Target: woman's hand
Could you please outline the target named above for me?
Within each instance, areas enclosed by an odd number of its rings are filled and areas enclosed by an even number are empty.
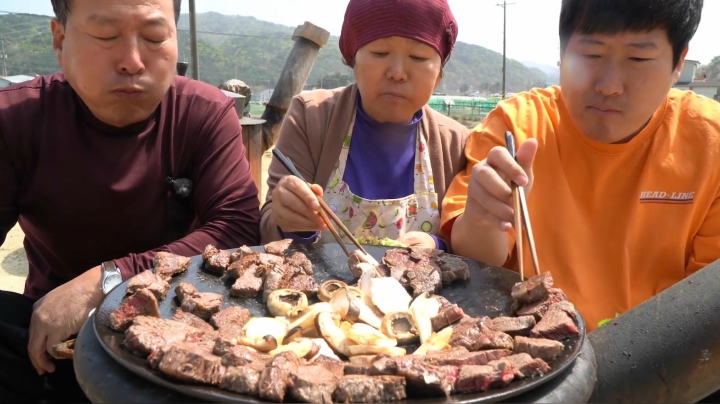
[[[309,187],[305,182],[294,176],[287,175],[279,181],[272,194],[272,217],[276,224],[285,232],[318,231],[323,231],[328,229],[318,214],[321,208],[319,203],[316,197],[322,197],[323,191],[319,185],[313,184]]]
[[[437,247],[435,240],[430,234],[424,232],[418,231],[410,231],[400,236],[397,241],[411,247],[433,248],[432,249],[438,248]]]

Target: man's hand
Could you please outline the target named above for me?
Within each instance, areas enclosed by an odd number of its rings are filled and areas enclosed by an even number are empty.
[[[35,303],[30,325],[28,352],[31,361],[37,372],[41,375],[54,372],[55,366],[51,358],[52,346],[63,342],[73,335],[77,334],[89,315],[90,311],[98,305],[102,298],[103,294],[100,287],[102,277],[100,267],[95,267],[72,280],[53,290]]]
[[[414,247],[429,248],[435,249],[437,246],[434,238],[427,233],[418,231],[410,231],[400,236],[396,241],[404,244],[410,247]]]
[[[288,175],[282,178],[278,183],[272,194],[273,206],[272,211],[272,215],[275,222],[283,231],[288,232],[327,230],[327,227],[318,214],[321,208],[316,196],[322,197],[323,191],[319,185],[315,184],[311,184],[312,190],[303,181],[296,177]]]
[[[473,223],[492,226],[502,231],[511,230],[513,221],[512,194],[510,185],[511,181],[524,188],[527,197],[532,187],[533,181],[532,166],[538,146],[536,139],[528,139],[517,149],[517,162],[511,158],[510,154],[505,147],[494,147],[488,154],[487,158],[474,166],[468,188],[468,197],[464,216]]]

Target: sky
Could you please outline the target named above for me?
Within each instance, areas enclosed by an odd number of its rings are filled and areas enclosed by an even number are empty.
[[[507,56],[513,59],[555,66],[559,58],[558,21],[561,0],[511,0],[507,8]],[[252,16],[258,19],[288,26],[296,26],[308,21],[329,31],[333,35],[340,35],[344,13],[348,0],[196,0],[197,13],[212,11],[232,15]],[[448,0],[459,27],[459,41],[479,45],[502,53],[503,41],[503,10],[498,4],[503,0]],[[720,25],[716,22],[720,13],[720,0],[706,0],[701,23],[697,33],[691,43],[688,58],[706,64],[714,57],[720,55]],[[50,0],[0,0],[0,11],[53,15]],[[188,0],[183,0],[183,12],[188,13]]]

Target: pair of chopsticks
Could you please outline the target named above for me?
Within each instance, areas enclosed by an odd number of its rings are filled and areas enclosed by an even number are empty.
[[[524,272],[523,249],[523,233],[526,234],[536,275],[540,275],[540,269],[531,225],[525,196],[523,188],[512,182],[513,205],[514,215],[514,227],[516,231],[516,246],[519,269],[521,281],[525,281]],[[506,131],[505,135],[506,145],[511,157],[516,160],[516,151],[514,137],[510,131]],[[525,232],[523,232],[523,225],[524,223]]]
[[[347,256],[351,255],[341,238],[338,232],[333,225],[330,220],[334,221],[357,248],[363,252],[366,256],[371,257],[362,246],[337,216],[329,207],[322,198],[316,195],[318,201],[322,209],[318,213]],[[278,148],[273,148],[273,154],[290,173],[303,181],[310,187],[310,184],[306,181],[293,164]]]

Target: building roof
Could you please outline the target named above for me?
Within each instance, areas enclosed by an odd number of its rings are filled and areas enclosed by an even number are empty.
[[[34,77],[33,76],[21,75],[16,75],[14,76],[10,76],[0,77],[0,79],[4,80],[11,83],[11,84],[15,84],[20,83],[34,79]]]

